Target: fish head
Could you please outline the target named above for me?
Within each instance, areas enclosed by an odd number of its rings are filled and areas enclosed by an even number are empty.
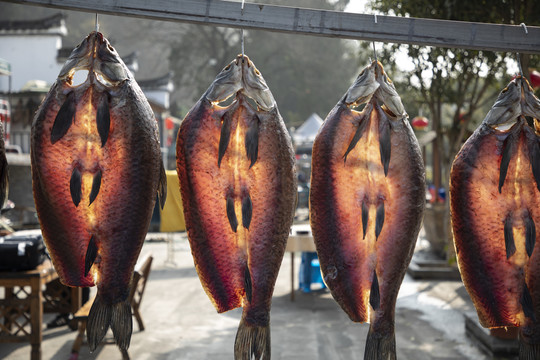
[[[372,64],[364,68],[358,76],[355,81],[348,90],[345,96],[345,103],[350,106],[357,106],[361,104],[367,103],[371,98],[380,85],[376,80],[375,73],[375,68]]]
[[[404,107],[393,83],[385,72],[381,63],[377,61],[373,61],[370,65],[364,68],[347,92],[344,99],[345,104],[349,106],[357,106],[369,102],[373,96],[382,103],[387,112],[394,115],[390,118],[400,119],[406,116]]]
[[[61,70],[58,76],[58,79],[65,82],[71,83],[73,76],[77,70],[89,70],[91,63],[94,47],[94,43],[95,33],[91,33],[76,47],[72,51],[70,55]]]
[[[376,95],[390,112],[395,115],[396,118],[402,118],[407,116],[405,109],[403,105],[400,97],[396,90],[394,85],[390,78],[387,76],[381,63],[375,60],[372,65],[375,69],[375,78],[379,85],[378,91]]]
[[[242,67],[243,93],[250,98],[254,100],[261,109],[265,111],[270,111],[275,107],[276,103],[270,90],[265,80],[260,72],[246,55],[238,55],[237,60],[240,61]]]
[[[247,56],[240,54],[219,73],[205,94],[204,97],[211,102],[218,103],[226,100],[239,92],[253,100],[259,108],[265,111],[271,111],[275,106],[275,101],[264,79],[259,71]]]
[[[237,57],[223,69],[216,77],[205,94],[204,97],[211,102],[218,103],[226,100],[231,96],[236,94],[242,87],[242,70],[241,63]]]
[[[483,123],[493,128],[501,131],[505,131],[511,128],[517,121],[522,111],[521,101],[522,95],[522,82],[521,77],[516,77],[502,90],[494,104],[483,121]]]
[[[100,33],[96,33],[95,52],[95,60],[93,66],[93,72],[97,75],[99,80],[108,84],[116,85],[130,78],[130,73],[126,66],[121,59],[121,58],[105,37]]]
[[[75,72],[79,70],[87,70],[91,79],[97,78],[102,83],[106,85],[116,85],[129,78],[130,74],[127,68],[116,51],[102,33],[94,31],[87,36],[72,52],[61,70],[57,79],[66,83],[71,84]]]
[[[525,77],[522,77],[522,91],[521,100],[522,110],[524,115],[529,116],[535,119],[534,124],[535,129],[537,133],[540,133],[540,100],[535,94],[533,89],[530,84]]]

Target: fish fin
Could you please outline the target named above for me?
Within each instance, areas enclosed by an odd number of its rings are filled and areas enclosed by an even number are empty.
[[[367,231],[368,219],[369,213],[369,209],[365,201],[365,199],[362,203],[362,217],[363,235],[363,239],[365,239]]]
[[[72,174],[70,180],[70,190],[72,201],[77,208],[81,200],[82,188],[81,190],[82,184],[82,179],[80,170],[76,167],[72,170]]]
[[[107,141],[109,133],[110,127],[110,109],[109,111],[110,100],[109,95],[105,93],[100,102],[97,109],[96,120],[97,125],[97,129],[101,139],[102,145],[100,146],[104,147]]]
[[[540,140],[534,139],[528,142],[529,152],[529,157],[532,168],[533,175],[535,179],[537,186],[538,191],[540,191]]]
[[[242,221],[244,228],[249,229],[252,217],[252,201],[248,192],[246,195],[242,200]]]
[[[507,259],[508,259],[515,253],[516,249],[513,234],[512,222],[510,216],[508,216],[505,221],[504,224],[504,235]]]
[[[364,360],[396,360],[396,353],[395,334],[393,329],[391,333],[385,332],[384,333],[380,332],[380,333],[373,330],[371,323],[370,326],[367,337],[364,355]]]
[[[250,273],[249,268],[246,263],[244,274],[244,286],[247,299],[250,303],[252,300],[252,282]]]
[[[234,204],[234,198],[231,196],[227,196],[226,203],[226,209],[227,215],[231,229],[235,232],[237,232],[238,222],[235,211]]]
[[[231,126],[231,115],[229,112],[225,112],[222,118],[222,122],[220,138],[218,150],[218,168],[219,168],[223,157],[227,149],[229,142],[230,138]]]
[[[235,338],[234,353],[234,360],[249,360],[254,359],[258,360],[262,359],[266,360],[271,358],[270,329],[269,325],[265,326],[256,326],[248,324],[242,316],[242,318]]]
[[[91,191],[89,198],[89,205],[93,203],[93,202],[96,198],[99,192],[101,184],[102,176],[102,172],[103,171],[99,170],[94,174]]]
[[[359,123],[356,131],[344,155],[343,156],[344,162],[345,164],[348,155],[355,147],[360,139],[361,139],[367,127],[369,121],[365,119],[367,118],[363,116],[359,119]]]
[[[124,301],[113,305],[112,315],[111,320],[110,326],[113,332],[114,338],[118,347],[123,350],[127,350],[129,348],[132,332],[132,314],[130,301]]]
[[[258,151],[259,129],[259,117],[255,114],[253,118],[245,136],[245,147],[247,156],[250,161],[249,169],[256,163],[258,156]]]
[[[508,169],[509,164],[513,154],[513,150],[514,146],[513,147],[514,140],[513,142],[514,137],[510,133],[506,138],[503,143],[503,149],[501,161],[500,166],[499,182],[498,189],[500,194],[502,189],[504,184]]]
[[[98,251],[94,236],[95,235],[92,235],[88,245],[87,250],[85,257],[85,271],[84,276],[86,277],[94,262],[96,258]]]
[[[529,257],[531,257],[534,250],[536,238],[536,229],[534,221],[530,216],[525,220],[525,225],[526,229],[525,233],[526,245],[526,250]]]
[[[391,154],[391,145],[390,128],[390,124],[389,120],[385,119],[381,119],[379,125],[379,146],[380,152],[381,162],[383,166],[385,176],[387,176]]]
[[[526,283],[524,283],[523,286],[523,291],[520,300],[522,307],[525,316],[533,320],[533,321],[537,321],[536,320],[534,312],[533,301]]]
[[[73,92],[70,92],[67,96],[65,100],[57,114],[51,130],[51,143],[54,144],[59,140],[66,134],[73,122],[75,116],[76,110],[75,96]]]
[[[112,312],[113,311],[112,307],[105,304],[101,299],[100,295],[98,294],[95,299],[90,310],[87,322],[87,338],[90,351],[94,351],[105,336],[111,324]]]
[[[384,200],[383,202],[382,200],[378,206],[377,207],[376,212],[375,233],[376,239],[378,239],[383,227],[385,216]]]
[[[370,293],[369,302],[373,309],[376,310],[380,307],[380,295],[378,278],[376,272],[376,270],[373,271],[373,276],[371,288]]]
[[[524,329],[520,328],[519,335],[519,360],[536,360],[540,359],[540,344],[527,341],[525,336],[523,334],[523,330]]]
[[[90,351],[94,351],[102,340],[110,327],[112,330],[117,345],[120,349],[125,350],[129,347],[132,331],[132,318],[131,305],[129,301],[125,301],[110,305],[104,303],[98,293],[90,310],[87,323],[87,337]]]
[[[163,209],[166,201],[167,195],[167,179],[165,169],[162,161],[160,156],[160,177],[158,187],[158,193],[159,201],[161,209]]]

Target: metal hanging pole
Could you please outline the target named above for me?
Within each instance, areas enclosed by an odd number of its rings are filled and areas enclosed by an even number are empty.
[[[96,13],[95,16],[95,31],[96,33],[99,32],[99,28],[98,13]]]

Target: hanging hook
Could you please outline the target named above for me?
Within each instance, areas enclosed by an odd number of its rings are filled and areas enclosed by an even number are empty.
[[[516,56],[518,65],[519,75],[521,75],[523,78],[523,70],[520,57],[520,53],[518,52],[517,51]],[[528,30],[526,25],[525,23],[521,23],[520,25],[524,30],[526,36],[528,34]]]
[[[375,62],[378,62],[377,54],[376,52],[375,41],[372,41],[373,50],[374,58]]]
[[[241,28],[241,47],[242,61],[244,61],[244,30],[245,29]],[[241,14],[243,17],[244,11],[244,0],[242,0],[241,7]]]
[[[99,28],[98,13],[96,13],[95,16],[95,31],[96,33],[99,32]]]

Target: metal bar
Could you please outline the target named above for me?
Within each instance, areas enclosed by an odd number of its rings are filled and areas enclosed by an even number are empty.
[[[245,2],[243,11],[239,2],[218,0],[95,0],[0,0],[1,1],[96,13],[171,21],[249,29],[259,29],[271,31],[329,37],[452,48],[529,53],[540,54],[540,27],[527,26],[528,34],[518,25],[506,25],[377,15],[376,20],[373,15],[249,3]]]

